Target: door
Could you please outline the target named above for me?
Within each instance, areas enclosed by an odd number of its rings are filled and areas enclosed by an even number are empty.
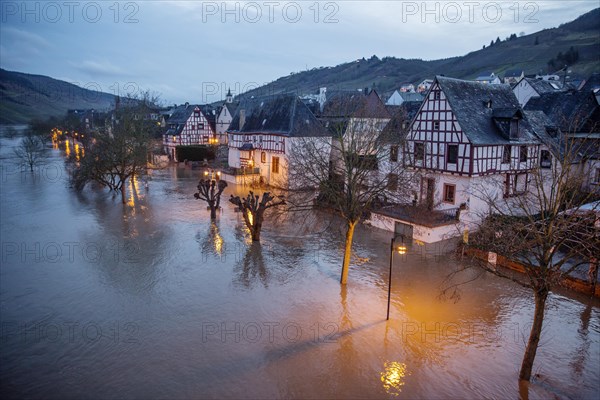
[[[408,241],[412,240],[413,236],[413,227],[412,225],[396,221],[395,224],[395,234],[397,237],[403,235],[405,239],[410,240]]]

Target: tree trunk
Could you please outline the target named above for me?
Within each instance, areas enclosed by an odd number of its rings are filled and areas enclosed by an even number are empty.
[[[121,186],[121,191],[122,203],[125,204],[126,204],[126,192],[125,181],[122,181]]]
[[[519,375],[520,380],[530,381],[533,365],[540,339],[544,317],[546,300],[548,295],[548,289],[542,289],[534,290],[535,307],[534,314],[534,318],[522,363]]]
[[[354,230],[357,222],[348,221],[348,228],[346,234],[345,248],[342,269],[341,279],[340,281],[342,285],[345,285],[347,282],[350,261]]]
[[[262,217],[260,216],[256,216],[257,220],[252,230],[251,229],[252,235],[252,241],[254,242],[258,242],[260,241],[260,237],[262,226]]]

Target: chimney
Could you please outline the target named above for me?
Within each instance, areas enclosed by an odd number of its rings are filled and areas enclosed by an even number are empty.
[[[239,128],[240,132],[242,130],[245,123],[245,117],[246,117],[245,113],[245,109],[241,109],[239,112]]]

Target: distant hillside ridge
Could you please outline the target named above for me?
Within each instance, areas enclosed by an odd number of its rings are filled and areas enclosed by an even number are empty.
[[[417,84],[426,78],[432,78],[437,75],[444,75],[462,79],[473,79],[486,72],[493,72],[498,76],[503,77],[506,71],[514,69],[522,70],[527,74],[543,74],[556,71],[557,67],[549,67],[548,62],[561,54],[566,54],[572,47],[578,54],[578,60],[570,65],[569,69],[573,75],[582,78],[588,77],[591,73],[600,71],[600,8],[597,8],[561,26],[518,37],[516,33],[507,38],[500,38],[500,43],[481,43],[483,48],[459,57],[428,61],[417,59],[400,59],[393,57],[385,57],[381,59],[375,56],[341,64],[334,67],[322,67],[291,74],[244,93],[240,97],[293,92],[300,94],[315,93],[321,86],[336,89],[356,90],[366,88],[375,89],[381,94],[389,94],[405,83]],[[489,38],[494,42],[498,38]]]
[[[66,114],[68,109],[95,109],[101,111],[113,108],[115,103],[114,95],[80,87],[74,84],[40,75],[36,75],[0,69],[0,124],[16,124],[27,123],[34,119],[46,119],[52,116],[58,117]]]

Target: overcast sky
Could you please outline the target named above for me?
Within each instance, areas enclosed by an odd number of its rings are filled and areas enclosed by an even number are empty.
[[[320,66],[333,66],[359,58],[372,56],[385,57],[436,59],[462,55],[480,48],[498,36],[503,39],[513,33],[531,33],[567,22],[598,6],[598,0],[574,1],[332,1],[217,1],[213,2],[159,1],[72,1],[28,2],[3,0],[0,4],[0,66],[5,69],[50,76],[96,90],[122,95],[139,88],[158,92],[165,103],[203,103],[223,99],[229,86],[236,93],[296,72]]]

